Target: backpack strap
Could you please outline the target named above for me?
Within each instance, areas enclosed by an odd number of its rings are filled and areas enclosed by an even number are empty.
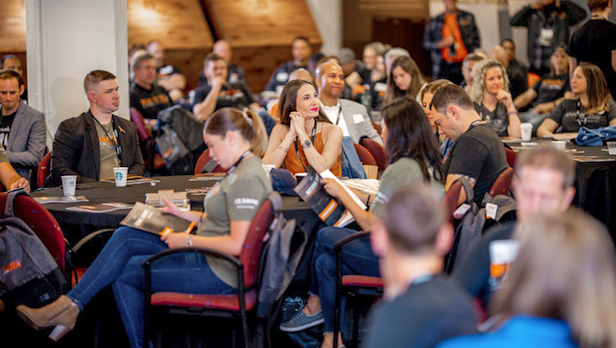
[[[278,192],[273,190],[268,194],[267,199],[271,201],[272,203],[274,214],[277,216],[282,210],[282,200],[281,196]]]
[[[28,193],[21,188],[21,189],[12,190],[7,192],[7,195],[5,207],[3,215],[3,218],[9,217],[13,217],[14,215],[14,204],[17,197],[21,195],[25,195],[28,196]]]
[[[474,197],[474,190],[469,180],[466,176],[461,176],[455,181],[457,181],[461,182],[464,190],[466,194],[466,203],[470,204],[471,206],[473,205]]]

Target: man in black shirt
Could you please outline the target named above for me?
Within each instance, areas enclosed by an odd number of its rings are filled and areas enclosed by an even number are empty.
[[[132,67],[134,75],[134,80],[130,88],[130,107],[136,108],[146,120],[150,127],[156,124],[158,112],[168,107],[174,106],[166,90],[155,83],[157,75],[154,58],[150,53],[144,53],[136,56],[133,60]]]
[[[487,193],[501,172],[508,167],[505,150],[501,140],[490,125],[483,121],[475,109],[471,100],[465,91],[461,87],[453,85],[444,87],[435,93],[430,106],[434,121],[440,132],[455,142],[451,151],[445,162],[444,168],[447,175],[445,187],[447,190],[460,176],[467,176],[474,188],[474,200],[477,204],[481,204],[485,193]],[[460,199],[460,204],[466,200],[466,194],[462,193]]]
[[[512,184],[517,203],[517,221],[524,221],[534,214],[539,213],[562,213],[570,206],[575,194],[575,190],[573,186],[575,173],[575,163],[567,153],[559,150],[550,145],[544,145],[522,152],[518,157],[516,164],[516,175],[513,180]],[[499,288],[500,282],[495,281],[496,277],[491,276],[491,267],[490,246],[494,241],[511,239],[517,222],[512,222],[507,224],[496,226],[486,232],[479,242],[468,252],[467,256],[453,271],[452,276],[471,294],[482,299],[484,306],[488,301],[491,293]]]
[[[278,95],[281,92],[288,80],[289,74],[295,70],[301,68],[308,69],[308,65],[312,52],[308,38],[299,36],[295,38],[292,45],[292,52],[293,60],[287,62],[280,66],[272,75],[264,90],[265,91],[275,91]]]
[[[371,236],[372,248],[380,257],[380,268],[384,283],[384,300],[370,313],[368,330],[364,347],[369,348],[378,347],[399,348],[408,347],[423,348],[433,347],[442,340],[457,336],[475,333],[477,319],[470,296],[456,284],[439,275],[443,270],[443,257],[450,249],[453,235],[451,226],[446,220],[444,212],[429,187],[421,185],[403,187],[391,196],[387,204],[384,225],[378,224],[372,229]]]

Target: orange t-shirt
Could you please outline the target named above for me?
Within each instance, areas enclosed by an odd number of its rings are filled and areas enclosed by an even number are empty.
[[[456,14],[446,14],[444,23],[442,31],[442,38],[453,37],[455,42],[453,46],[448,47],[441,49],[441,55],[442,59],[446,61],[451,63],[462,62],[468,54],[468,50],[466,48],[462,39],[460,30],[458,25],[457,20]]]
[[[295,150],[295,146],[296,145],[292,144],[284,160],[285,169],[289,170],[292,174],[301,173],[307,172],[307,168],[309,168],[309,165],[304,153],[303,148],[299,143],[298,148],[300,157],[299,159],[297,153]],[[320,153],[323,151],[324,145],[322,137],[322,132],[320,132],[315,135],[313,147]],[[342,174],[340,159],[338,158],[330,170],[335,176],[341,176]]]

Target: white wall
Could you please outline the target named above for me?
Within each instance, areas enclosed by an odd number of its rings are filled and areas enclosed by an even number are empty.
[[[342,44],[342,32],[343,28],[342,17],[342,0],[307,0],[307,2],[320,33],[323,43],[320,51],[325,54],[337,54],[338,51]]]
[[[116,114],[129,119],[129,89],[128,82],[126,0],[26,0],[28,85],[29,105],[45,113],[49,132],[47,141],[49,149],[58,124],[65,119],[76,116],[88,110],[89,106],[83,87],[83,79],[88,72],[97,69],[110,71],[117,76],[117,81],[120,86],[121,104]]]

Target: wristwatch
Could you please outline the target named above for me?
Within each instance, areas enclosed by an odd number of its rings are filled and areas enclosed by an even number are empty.
[[[190,234],[187,239],[185,243],[185,246],[189,247],[193,245],[192,238],[192,234]]]
[[[313,146],[313,144],[311,140],[308,139],[306,140],[302,143],[302,147],[305,149]]]

